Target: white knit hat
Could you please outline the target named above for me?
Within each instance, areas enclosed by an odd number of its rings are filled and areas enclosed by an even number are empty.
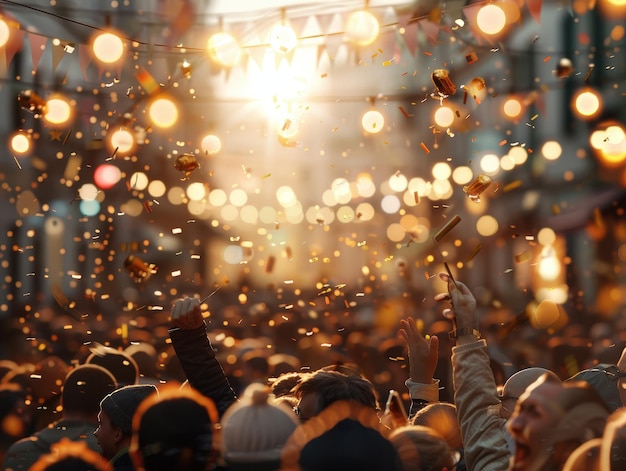
[[[240,401],[234,404],[227,410],[222,419],[221,424],[224,458],[227,463],[264,463],[274,461],[280,461],[282,448],[288,438],[298,425],[297,417],[287,406],[274,403],[274,398],[269,393],[268,388],[260,384],[252,384],[245,391]]]

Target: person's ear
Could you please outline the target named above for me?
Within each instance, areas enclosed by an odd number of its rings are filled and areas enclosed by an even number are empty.
[[[113,440],[114,438],[114,442],[117,443],[121,441],[125,438],[125,434],[124,433],[120,427],[114,427],[115,430]]]

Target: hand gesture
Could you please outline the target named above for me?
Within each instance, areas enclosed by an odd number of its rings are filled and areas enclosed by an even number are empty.
[[[197,298],[185,297],[174,301],[171,312],[171,320],[173,325],[183,330],[191,330],[202,326],[203,322],[203,318],[200,306],[200,302]]]
[[[448,284],[448,293],[440,293],[435,296],[435,301],[449,301],[452,305],[452,309],[443,309],[443,316],[453,321],[456,329],[469,328],[478,329],[478,319],[476,311],[476,301],[473,295],[467,286],[462,282],[453,280],[447,273],[440,273],[439,277]]]
[[[429,384],[432,382],[438,359],[438,346],[439,340],[437,336],[433,336],[428,339],[422,337],[418,331],[415,321],[411,316],[400,320],[401,327],[399,331],[399,336],[405,341],[408,353],[409,369],[410,379],[415,382]]]

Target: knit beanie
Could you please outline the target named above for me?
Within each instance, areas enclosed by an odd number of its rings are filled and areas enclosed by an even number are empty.
[[[615,411],[622,406],[617,380],[619,371],[615,365],[605,364],[598,364],[592,368],[581,371],[572,377],[567,379],[566,382],[573,381],[585,381],[596,390],[611,412]]]
[[[295,414],[284,405],[267,402],[270,397],[267,388],[259,384],[252,384],[247,388],[239,402],[232,405],[225,413],[222,420],[222,434],[224,457],[227,463],[258,464],[273,462],[280,464],[281,451],[283,446],[298,424]]]
[[[155,385],[129,385],[116,390],[104,397],[100,405],[103,412],[107,414],[112,424],[120,428],[125,435],[130,436],[132,432],[132,422],[133,416],[139,405],[144,399],[157,391]]]

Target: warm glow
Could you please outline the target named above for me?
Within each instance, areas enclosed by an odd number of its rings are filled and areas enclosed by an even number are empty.
[[[556,234],[553,229],[548,227],[544,227],[538,232],[537,236],[537,240],[541,245],[548,246],[552,246],[556,241]]]
[[[0,47],[4,47],[8,41],[10,36],[10,31],[8,26],[6,22],[1,18],[0,19]]]
[[[175,103],[168,98],[162,98],[157,99],[152,102],[149,108],[149,114],[152,124],[161,128],[168,128],[174,125],[178,118],[178,110]]]
[[[511,119],[518,119],[522,113],[523,109],[522,104],[520,100],[514,97],[510,97],[504,102],[503,107],[503,112],[505,116]]]
[[[367,132],[373,134],[380,132],[384,126],[384,116],[379,111],[375,110],[370,110],[363,114],[361,121],[363,129]]]
[[[297,202],[297,198],[292,188],[288,186],[280,186],[276,191],[276,197],[280,205],[285,208],[295,205]]]
[[[482,236],[486,237],[491,236],[497,233],[499,226],[497,219],[492,216],[488,215],[484,215],[479,218],[476,224],[476,229],[478,233]]]
[[[538,275],[545,281],[554,281],[558,279],[561,273],[561,263],[557,257],[555,249],[551,246],[545,246],[542,250],[538,265]]]
[[[298,119],[294,116],[290,114],[286,114],[278,119],[276,125],[276,131],[281,138],[287,140],[294,138],[298,134],[300,129],[300,125]]]
[[[121,178],[121,173],[120,169],[116,166],[109,164],[103,164],[98,166],[94,172],[94,181],[97,186],[102,189],[108,189],[113,187]]]
[[[79,188],[78,193],[81,200],[87,201],[91,201],[95,200],[98,195],[99,191],[96,185],[89,183],[85,183]]]
[[[602,103],[599,94],[594,90],[587,88],[578,92],[572,99],[572,106],[574,111],[583,119],[591,119],[598,115],[601,109]]]
[[[550,160],[557,160],[561,156],[562,152],[562,148],[559,142],[555,141],[546,141],[542,147],[541,152],[545,159]]]
[[[270,32],[269,37],[269,44],[275,52],[282,53],[287,53],[295,47],[297,43],[297,38],[293,29],[287,25],[279,24],[274,27]]]
[[[120,155],[126,155],[134,150],[135,144],[135,138],[133,133],[126,129],[122,128],[114,131],[110,136],[110,146],[113,151]]]
[[[518,146],[513,146],[509,151],[508,155],[512,157],[516,165],[522,165],[527,161],[528,157],[528,151],[524,147]]]
[[[136,172],[131,175],[131,177],[129,181],[131,189],[141,191],[146,189],[149,183],[148,176],[143,172]]]
[[[434,120],[437,125],[443,128],[449,128],[454,121],[455,116],[454,111],[450,108],[446,106],[442,106],[437,108],[434,114]]]
[[[48,123],[56,125],[62,125],[69,121],[72,115],[72,108],[68,100],[61,96],[55,96],[47,100],[45,109],[44,118]]]
[[[30,148],[30,140],[29,136],[22,132],[15,133],[10,139],[10,147],[13,152],[19,155],[23,155],[29,152]]]
[[[121,38],[112,33],[106,32],[104,33],[100,33],[93,39],[92,48],[95,57],[100,61],[107,64],[112,64],[117,62],[121,59],[124,52],[124,44]]]
[[[220,138],[215,135],[209,134],[202,138],[201,143],[201,147],[202,151],[209,155],[213,155],[218,153],[221,149],[222,144]]]
[[[498,156],[494,154],[488,153],[483,156],[480,160],[480,167],[485,174],[491,175],[495,174],[499,171],[500,167],[500,160]]]
[[[210,58],[219,65],[227,67],[231,67],[236,64],[239,59],[241,51],[240,47],[236,39],[230,34],[224,32],[220,32],[211,36],[208,41],[207,48]]]
[[[451,176],[452,172],[450,165],[446,162],[438,162],[433,166],[432,170],[432,174],[435,179],[443,180],[447,179]]]
[[[492,4],[487,4],[479,9],[476,19],[478,28],[483,32],[490,35],[494,35],[500,33],[505,26],[507,21],[505,13],[499,6]]]
[[[589,139],[591,145],[600,162],[606,166],[611,167],[622,165],[626,158],[626,134],[621,124],[614,122],[610,122],[602,125],[592,133]]]
[[[375,41],[379,34],[380,26],[376,17],[371,13],[364,10],[351,13],[347,19],[345,26],[345,31],[349,41],[354,44],[360,46],[365,46],[369,45]]]

